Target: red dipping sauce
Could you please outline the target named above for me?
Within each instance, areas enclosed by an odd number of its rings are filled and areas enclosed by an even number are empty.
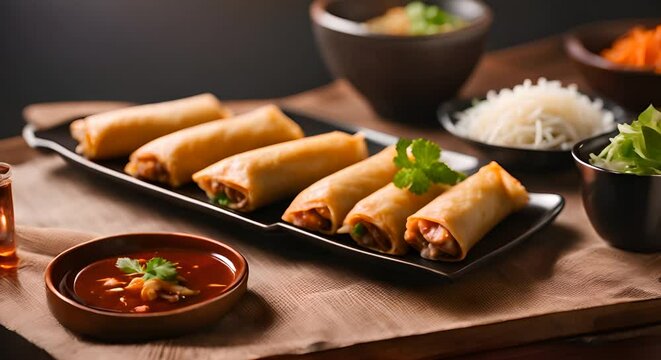
[[[236,270],[230,261],[218,254],[187,250],[175,249],[164,249],[156,251],[148,251],[131,253],[98,261],[91,264],[79,271],[74,280],[73,290],[78,301],[84,305],[101,310],[126,313],[150,313],[174,310],[211,299],[226,291],[235,278]],[[139,290],[123,289],[132,279],[140,276],[126,274],[115,266],[116,262],[119,257],[148,260],[155,257],[160,257],[176,264],[178,275],[186,280],[180,284],[192,290],[200,291],[197,295],[183,296],[176,302],[171,302],[161,298],[153,300],[142,300]],[[104,285],[105,281],[100,280],[110,278],[116,279],[119,283],[111,285]],[[134,310],[145,305],[149,306],[147,311]]]

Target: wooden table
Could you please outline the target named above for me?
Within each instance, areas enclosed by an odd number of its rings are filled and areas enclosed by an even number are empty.
[[[489,89],[513,86],[527,78],[535,79],[541,76],[578,84],[584,90],[589,90],[563,53],[559,38],[550,38],[533,43],[487,54],[472,77],[462,91],[461,96],[470,97],[483,94]],[[403,124],[388,122],[378,118],[355,91],[345,81],[337,81],[329,85],[279,100],[280,104],[295,110],[340,122],[358,125],[401,136],[412,137],[423,136],[437,141],[443,148],[477,155],[472,148],[435,128],[431,129],[412,124]],[[549,340],[538,343],[472,354],[461,354],[460,359],[477,359],[498,358],[502,359],[575,357],[622,356],[637,358],[659,358],[661,354],[661,326],[644,329],[629,329],[623,332],[607,334],[588,334],[578,338]],[[340,357],[357,358],[434,358],[436,354],[434,334],[429,334],[357,345],[346,348],[299,356],[303,358],[326,358],[331,359]],[[48,354],[31,345],[14,333],[2,328],[0,332],[0,341],[3,345],[2,355],[11,358],[50,358]],[[28,151],[21,138],[11,138],[0,141],[1,160],[19,163],[38,155],[38,151]],[[34,118],[70,117],[77,111],[84,112],[84,104],[73,104],[65,106],[40,106],[30,108],[26,114]],[[581,206],[575,181],[561,182],[557,190],[568,198],[568,206]],[[266,100],[231,101],[230,106],[239,112],[267,102]],[[561,176],[574,179],[576,175],[571,172]],[[530,185],[533,190],[537,185],[533,180]]]

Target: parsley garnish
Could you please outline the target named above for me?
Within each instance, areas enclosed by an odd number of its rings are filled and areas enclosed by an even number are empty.
[[[401,139],[397,142],[396,147],[397,154],[393,160],[396,166],[401,169],[395,175],[392,182],[399,188],[405,188],[415,194],[420,195],[426,192],[433,183],[440,183],[453,185],[461,181],[466,177],[463,173],[455,171],[449,167],[444,162],[440,161],[441,150],[439,146],[431,141],[420,138],[415,140],[405,139]],[[414,158],[410,158],[408,152],[409,147]]]
[[[131,259],[127,257],[117,259],[115,266],[125,273],[130,274],[142,274],[144,280],[156,278],[167,281],[172,281],[176,280],[178,274],[176,270],[175,264],[163,258],[157,257],[150,259],[143,267],[137,259]]]

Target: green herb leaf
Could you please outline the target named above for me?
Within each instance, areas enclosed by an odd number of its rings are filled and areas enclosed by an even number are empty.
[[[425,174],[421,169],[411,169],[411,183],[408,190],[417,195],[421,195],[425,193],[429,188],[432,182]]]
[[[145,280],[148,280],[150,278],[159,278],[163,280],[170,281],[176,278],[177,274],[176,268],[174,264],[168,261],[163,258],[157,257],[151,259],[146,263],[145,274]]]
[[[223,206],[226,206],[230,204],[231,202],[229,198],[224,192],[220,192],[220,193],[216,195],[216,196],[213,200],[213,202],[219,204]]]
[[[411,147],[412,154],[415,158],[415,162],[423,166],[428,166],[432,164],[437,163],[440,157],[441,152],[440,147],[436,144],[428,140],[420,138],[420,139],[413,140]]]
[[[140,274],[144,272],[142,267],[137,259],[131,259],[127,257],[122,258],[118,258],[115,265],[118,268],[123,272],[129,274],[133,274],[135,273]]]
[[[399,139],[396,145],[396,155],[394,159],[395,165],[399,168],[404,168],[412,166],[413,163],[410,160],[408,154],[408,149],[412,142],[412,140],[406,139]]]
[[[463,180],[465,175],[452,169],[440,160],[441,149],[438,145],[428,140],[422,139],[411,140],[405,139],[400,139],[396,146],[397,154],[394,159],[395,165],[400,169],[393,178],[393,182],[398,188],[407,189],[413,193],[420,195],[426,192],[433,183],[441,183],[453,185]],[[409,158],[408,152],[409,146],[414,159]]]
[[[351,232],[352,237],[356,238],[360,238],[361,237],[366,233],[366,228],[362,222],[358,222],[360,223],[355,224],[352,229]]]
[[[465,179],[466,175],[460,172],[455,171],[447,166],[447,164],[441,162],[437,162],[428,167],[424,169],[425,174],[432,182],[436,183],[440,183],[453,185],[458,183]]]
[[[397,172],[393,178],[393,182],[395,186],[402,189],[406,188],[412,183],[413,179],[412,169],[410,168],[402,168]]]
[[[171,262],[159,257],[153,258],[148,261],[143,267],[137,259],[131,259],[127,257],[117,259],[115,266],[125,273],[130,274],[142,274],[144,280],[156,278],[167,281],[176,281],[178,273],[177,273],[175,265]]]

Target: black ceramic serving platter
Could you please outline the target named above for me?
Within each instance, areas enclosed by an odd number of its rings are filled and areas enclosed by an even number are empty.
[[[490,144],[471,139],[459,133],[455,128],[458,119],[455,114],[472,107],[475,100],[484,101],[485,97],[473,100],[467,99],[457,99],[443,103],[439,108],[437,113],[438,119],[444,129],[479,150],[485,157],[495,160],[504,167],[511,170],[530,171],[557,169],[569,169],[573,164],[571,153],[571,149],[562,150],[558,149],[544,150],[531,149],[510,147]],[[625,123],[635,118],[623,108],[609,100],[602,99],[604,109],[613,112],[615,123]]]
[[[127,162],[127,158],[105,161],[90,161],[75,152],[76,141],[70,136],[68,123],[46,130],[35,130],[30,124],[24,128],[23,136],[30,147],[51,149],[72,164],[149,194],[163,198],[171,202],[207,213],[225,219],[238,221],[265,231],[285,231],[313,241],[319,241],[363,255],[429,271],[444,277],[454,278],[521,242],[550,222],[558,215],[565,203],[561,195],[532,193],[528,206],[504,220],[473,248],[465,260],[454,263],[429,261],[421,258],[414,251],[403,257],[384,255],[360,247],[347,235],[328,236],[308,231],[283,222],[280,217],[292,199],[288,199],[247,214],[231,210],[211,203],[203,192],[194,183],[175,189],[143,181],[124,174],[123,169]],[[370,153],[374,154],[386,146],[396,142],[396,137],[368,129],[340,125],[327,121],[316,119],[289,111],[284,111],[300,125],[308,136],[336,130],[353,133],[360,131],[365,134]],[[475,172],[479,167],[477,159],[470,156],[443,150],[443,160],[456,169],[469,173]]]

